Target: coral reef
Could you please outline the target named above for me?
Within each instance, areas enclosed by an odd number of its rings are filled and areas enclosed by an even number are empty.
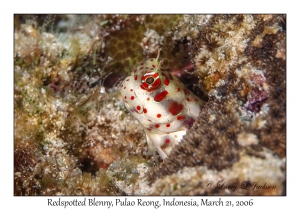
[[[237,15],[16,15],[14,25],[14,195],[285,195],[286,174],[286,15],[244,15]],[[166,159],[156,164],[147,154],[146,136],[136,120],[124,107],[119,91],[120,81],[129,75],[138,62],[151,57],[156,57],[157,48],[162,48],[163,67],[177,77],[196,95],[207,102],[191,128]]]
[[[238,161],[234,163],[230,169],[216,170],[211,170],[204,166],[192,167],[186,167],[171,175],[165,176],[157,180],[149,187],[144,187],[142,191],[135,190],[137,195],[279,195],[283,193],[284,187],[285,175],[281,169],[285,164],[285,159],[279,159],[278,157],[274,157],[272,151],[265,149],[260,152],[264,157],[264,158],[252,156],[243,151],[240,152]]]
[[[256,149],[261,146],[269,147],[279,157],[285,157],[286,132],[285,122],[286,118],[285,103],[285,60],[275,58],[277,50],[276,43],[282,42],[285,33],[280,26],[283,16],[275,16],[264,23],[263,17],[257,16],[245,15],[241,16],[215,16],[210,19],[210,24],[203,25],[196,40],[199,45],[199,52],[195,57],[195,62],[197,69],[196,73],[203,81],[203,87],[210,97],[209,102],[190,132],[185,137],[181,144],[172,151],[174,158],[170,158],[162,163],[160,168],[155,170],[153,177],[161,176],[173,173],[186,166],[204,165],[210,168],[220,170],[230,166],[239,159],[239,150],[243,149],[237,141],[238,134],[246,130],[257,135],[260,142]],[[270,32],[272,37],[268,38],[265,32],[266,28],[272,28],[276,28]],[[258,47],[256,43],[257,36],[264,37],[260,39],[262,43]],[[275,129],[271,133],[270,129]]]

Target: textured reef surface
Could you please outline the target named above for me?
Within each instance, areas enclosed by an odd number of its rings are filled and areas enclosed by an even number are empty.
[[[286,16],[278,14],[274,15],[240,15],[15,15],[14,24],[14,195],[285,195],[286,191]],[[155,57],[159,48],[164,68],[181,80],[190,91],[206,102],[198,117],[180,143],[174,147],[166,159],[154,162],[153,157],[147,155],[148,150],[143,129],[138,122],[124,106],[120,91],[120,84],[142,60]]]

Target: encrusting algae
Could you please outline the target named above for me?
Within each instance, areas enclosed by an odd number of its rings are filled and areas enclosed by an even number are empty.
[[[20,195],[285,195],[286,135],[286,25],[285,15],[240,15],[54,15],[15,15],[14,56],[14,195]],[[132,105],[131,101],[127,101],[131,114],[124,106],[123,99],[131,100],[130,89],[125,78],[146,60],[145,66],[154,65],[149,60],[156,57],[158,49],[162,49],[160,59],[164,61],[161,65],[164,75],[158,77],[162,84],[169,86],[178,78],[181,90],[186,86],[189,95],[179,102],[188,107],[187,99],[198,98],[206,103],[198,109],[189,108],[185,117],[194,119],[185,124],[190,130],[184,129],[181,141],[162,151],[167,155],[155,162],[148,154],[147,140],[144,129],[135,118],[136,114],[133,109],[144,112],[145,103]],[[173,124],[161,120],[165,117],[159,100],[154,117],[146,128],[158,130],[155,126]],[[147,92],[153,98],[165,97],[179,104],[173,90],[162,86],[168,94]],[[144,77],[144,89],[154,87],[157,77]],[[249,186],[271,186],[247,190],[242,188],[245,184]],[[119,91],[127,85],[129,90],[122,96]],[[214,188],[207,188],[207,181],[215,182]],[[174,113],[175,122],[180,114]],[[145,96],[142,92],[134,93]]]

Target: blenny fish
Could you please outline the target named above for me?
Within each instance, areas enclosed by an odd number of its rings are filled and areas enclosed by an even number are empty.
[[[152,58],[140,63],[133,71],[131,75],[126,78],[121,85],[121,93],[125,106],[139,122],[143,127],[146,135],[148,147],[148,153],[153,155],[157,162],[156,151],[157,151],[162,159],[165,159],[170,152],[181,140],[198,116],[205,102],[197,97],[185,87],[183,83],[169,72],[161,67],[162,62],[159,58],[159,52],[157,58]]]

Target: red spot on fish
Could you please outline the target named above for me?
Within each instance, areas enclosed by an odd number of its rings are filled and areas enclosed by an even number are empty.
[[[189,97],[185,98],[188,100],[186,101],[190,101],[190,98]]]
[[[137,106],[137,110],[140,110],[142,108],[139,106]]]
[[[141,64],[140,62],[140,65],[144,65],[143,61]]]
[[[134,80],[137,80],[138,78],[138,76],[136,75],[134,75]]]
[[[141,70],[145,67],[141,67],[140,70]]]
[[[131,93],[133,90],[134,89],[130,89]]]
[[[153,68],[155,68],[155,65],[152,65]]]
[[[135,97],[133,96],[131,96],[131,100],[134,100]]]
[[[179,86],[177,89],[178,93],[180,90]]]
[[[157,118],[160,118],[161,116],[161,114],[157,114]]]
[[[164,83],[167,87],[169,83],[169,80],[166,76],[164,82]]]
[[[150,59],[150,61],[153,61],[153,59]]]
[[[159,128],[159,124],[155,124],[155,127],[158,128]]]
[[[154,100],[158,102],[162,101],[168,94],[168,91],[165,90],[155,95]]]
[[[170,124],[166,124],[166,127],[170,127]]]
[[[147,109],[145,108],[144,107],[143,111],[146,115],[147,112]]]
[[[124,89],[126,89],[126,86],[124,86]]]
[[[166,139],[165,142],[166,143],[168,143],[166,144],[170,143],[170,139]]]
[[[181,120],[185,118],[185,117],[180,115],[180,116],[177,117],[177,120]]]
[[[129,81],[129,79],[125,80],[128,81]]]
[[[183,108],[184,108],[183,105],[176,102],[173,102],[170,107],[169,110],[170,111],[172,115],[176,115],[180,113]]]
[[[124,98],[127,99],[126,95]]]
[[[150,98],[147,98],[147,101],[150,101]]]
[[[134,70],[134,73],[138,72],[136,71],[138,70]]]

